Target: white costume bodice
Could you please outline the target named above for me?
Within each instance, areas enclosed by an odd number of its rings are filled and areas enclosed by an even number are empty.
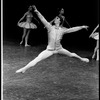
[[[63,30],[59,27],[57,30],[55,26],[51,26],[51,27],[48,31],[48,44],[47,49],[55,49],[53,50],[58,49],[60,49],[62,47],[60,43],[61,40],[63,35],[62,31]]]

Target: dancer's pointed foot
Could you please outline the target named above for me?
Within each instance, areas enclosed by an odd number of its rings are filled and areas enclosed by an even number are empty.
[[[22,40],[20,43],[20,46],[23,42]]]
[[[25,48],[26,47],[31,45],[25,44]]]
[[[99,59],[96,59],[96,61],[99,61]]]
[[[87,62],[89,62],[89,59],[86,58],[82,58],[82,61]]]
[[[16,73],[25,73],[26,69],[24,68],[22,68],[18,70],[17,69]]]

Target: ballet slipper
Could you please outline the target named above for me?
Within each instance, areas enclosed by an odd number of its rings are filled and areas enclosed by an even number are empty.
[[[25,73],[26,69],[24,68],[22,68],[18,70],[17,69],[16,73]]]
[[[99,59],[95,59],[98,61],[99,61]]]
[[[86,58],[82,58],[82,61],[87,62],[89,62],[89,59]]]
[[[31,46],[27,44],[26,43],[25,47],[27,46]]]

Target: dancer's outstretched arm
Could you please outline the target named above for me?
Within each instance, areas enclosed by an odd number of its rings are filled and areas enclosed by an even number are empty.
[[[87,29],[89,27],[84,25],[83,26],[79,26],[66,29],[65,28],[65,33],[69,33],[78,31],[82,29]]]
[[[34,16],[33,18],[39,23],[39,22]]]
[[[28,12],[26,12],[23,16],[18,22],[17,24],[19,24],[21,20],[23,20],[25,16],[26,16]]]
[[[68,22],[65,18],[64,16],[64,20],[67,25],[71,28],[71,27]]]
[[[43,15],[39,12],[35,6],[33,6],[34,10],[34,13],[35,11],[37,15],[42,22],[45,26],[46,28],[50,28],[51,24],[45,19]]]
[[[98,24],[89,37],[93,37],[92,36],[99,26],[99,24]]]

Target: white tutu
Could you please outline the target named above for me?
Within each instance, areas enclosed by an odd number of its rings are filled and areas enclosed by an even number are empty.
[[[99,40],[99,33],[97,32],[95,33],[94,33],[93,37],[95,40]]]
[[[25,22],[21,22],[17,24],[19,25],[17,26],[29,29],[36,29],[38,27],[33,23]]]

